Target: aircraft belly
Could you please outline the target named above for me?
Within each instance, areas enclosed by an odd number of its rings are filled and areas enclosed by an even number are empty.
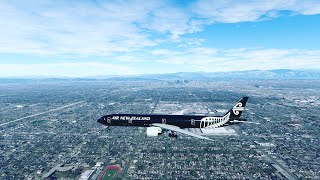
[[[132,126],[146,127],[151,126],[149,125],[153,123],[153,122],[149,120],[136,120],[132,122]]]
[[[168,124],[180,127],[181,128],[192,128],[191,121],[192,120],[186,119],[179,119],[181,120],[177,119],[173,119],[169,120],[165,123]],[[193,127],[195,127],[194,125]]]

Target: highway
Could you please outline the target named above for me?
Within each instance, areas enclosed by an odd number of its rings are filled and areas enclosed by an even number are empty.
[[[53,109],[42,112],[35,114],[27,116],[14,120],[4,123],[0,124],[0,127],[3,126],[16,122],[29,118],[34,117],[48,113],[60,110],[66,108],[77,105],[78,104],[85,102],[86,101],[80,101],[66,105]]]

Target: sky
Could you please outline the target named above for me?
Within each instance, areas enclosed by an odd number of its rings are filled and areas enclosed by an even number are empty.
[[[96,0],[92,1],[86,0],[53,0],[49,1],[43,0],[0,0],[0,77],[83,77],[105,75],[127,75],[150,74],[184,72],[221,72],[245,70],[302,69],[320,69],[320,0],[315,0],[192,0],[188,1],[132,0],[128,1]]]

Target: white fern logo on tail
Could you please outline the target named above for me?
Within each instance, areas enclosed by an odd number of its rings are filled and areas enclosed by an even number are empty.
[[[240,102],[238,103],[234,106],[232,110],[233,110],[234,115],[239,115],[240,111],[243,111],[244,109],[243,104]]]
[[[200,124],[200,128],[215,128],[223,126],[223,125],[229,121],[230,113],[230,112],[228,113],[222,117],[208,117],[210,116],[202,118]]]

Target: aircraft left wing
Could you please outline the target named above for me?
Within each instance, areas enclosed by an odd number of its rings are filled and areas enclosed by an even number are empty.
[[[213,141],[212,139],[196,134],[180,128],[180,127],[172,125],[158,123],[154,123],[150,125],[152,126],[159,127],[163,129],[172,131],[176,132],[190,136],[206,140]]]

